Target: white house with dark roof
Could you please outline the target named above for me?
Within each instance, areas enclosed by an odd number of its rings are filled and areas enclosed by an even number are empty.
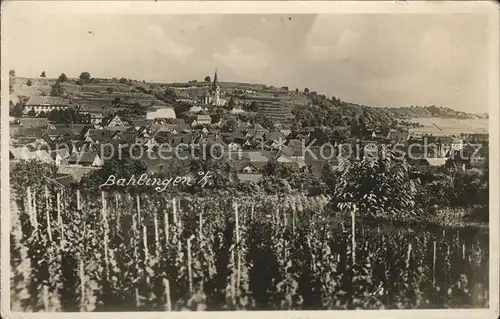
[[[53,110],[61,110],[68,109],[70,106],[69,100],[65,98],[60,97],[48,96],[32,96],[26,103],[24,112],[27,113],[32,110],[37,114],[43,111],[45,113],[49,112]]]

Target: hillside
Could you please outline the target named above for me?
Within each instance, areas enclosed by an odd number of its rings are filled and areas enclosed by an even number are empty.
[[[382,125],[392,124],[396,121],[410,122],[412,118],[437,118],[464,119],[487,118],[487,114],[474,114],[466,113],[447,108],[431,106],[391,107],[372,107],[345,102],[335,97],[329,98],[322,94],[312,91],[301,92],[297,90],[290,90],[286,87],[275,87],[262,84],[256,84],[232,82],[220,82],[223,93],[227,98],[232,98],[237,105],[247,105],[253,102],[258,103],[262,114],[272,117],[276,115],[282,115],[300,126],[324,126],[355,125],[359,123]],[[81,105],[89,111],[111,111],[116,104],[129,105],[140,105],[145,110],[156,104],[168,103],[175,104],[175,98],[185,98],[195,101],[208,83],[203,81],[191,81],[187,83],[152,83],[127,79],[114,79],[91,79],[91,83],[79,84],[77,79],[68,79],[62,84],[63,94],[73,102]],[[24,101],[33,95],[51,95],[51,85],[56,84],[56,79],[42,78],[30,78],[12,77],[11,82],[12,86],[11,101]]]

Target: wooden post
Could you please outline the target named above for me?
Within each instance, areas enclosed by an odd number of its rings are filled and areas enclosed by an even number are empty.
[[[135,296],[136,304],[136,308],[139,308],[141,306],[140,301],[139,289],[137,288],[135,288]]]
[[[166,242],[165,245],[168,246],[169,240],[169,226],[168,213],[166,209],[164,212],[164,226],[165,238]]]
[[[237,258],[237,268],[236,285],[236,295],[239,296],[240,292],[241,271],[241,255],[239,250],[238,249]]]
[[[462,257],[465,261],[465,242],[462,246]]]
[[[172,200],[173,214],[173,221],[174,225],[178,226],[177,225],[177,210],[176,199],[175,196]]]
[[[295,217],[296,213],[295,208],[296,210],[295,205],[295,203],[292,208],[292,231],[295,232]]]
[[[238,246],[239,244],[239,221],[238,206],[236,202],[233,203],[233,204],[235,216],[235,224],[236,242]]]
[[[252,201],[251,208],[251,218],[253,221],[254,211],[254,204]]]
[[[159,251],[159,237],[158,222],[158,218],[156,213],[154,213],[154,218],[155,236],[155,256],[158,256]]]
[[[44,285],[43,286],[43,298],[44,308],[45,312],[49,312],[49,295],[48,286]]]
[[[138,217],[137,223],[138,221],[138,225],[141,225],[141,213],[140,202],[140,198],[138,194],[136,196],[136,201]]]
[[[172,311],[171,305],[170,290],[169,281],[168,279],[164,279],[165,292],[166,300],[166,311]]]
[[[200,209],[199,218],[199,240],[201,245],[203,242],[203,232],[202,230],[203,226],[202,228],[203,222],[203,213]]]
[[[52,240],[51,223],[50,216],[49,199],[49,195],[48,188],[45,184],[45,196],[46,202],[46,213],[47,231],[48,236],[50,243]]]
[[[81,196],[80,191],[78,188],[76,192],[77,200],[77,210],[81,210]]]
[[[193,292],[193,288],[192,269],[191,248],[191,236],[187,241],[187,251],[188,273],[189,287],[189,291],[191,295]]]
[[[32,209],[33,215],[33,220],[35,231],[38,230],[37,210],[36,192],[35,190],[33,193],[33,211]]]
[[[354,208],[351,213],[351,223],[352,241],[352,260],[353,266],[356,262],[356,248],[355,229],[355,208]]]
[[[432,267],[433,271],[433,283],[435,283],[435,273],[436,257],[436,241],[433,241],[433,269]]]
[[[64,242],[64,231],[62,218],[61,213],[61,204],[60,195],[61,195],[58,191],[56,196],[57,200],[57,215],[58,223],[60,228],[61,244],[63,240]]]
[[[27,210],[29,217],[31,223],[34,228],[34,222],[32,212],[32,198],[31,187],[28,186],[26,189],[27,193]]]
[[[105,268],[106,278],[108,278],[108,266],[109,262],[108,257],[108,237],[107,216],[107,207],[106,202],[105,195],[104,191],[101,192],[102,210],[102,214],[104,225],[104,248],[105,264]]]
[[[84,267],[83,254],[81,251],[80,255],[79,266],[80,287],[80,310],[83,311],[85,306],[85,282]]]
[[[146,262],[149,257],[148,247],[147,234],[147,229],[146,225],[143,225],[143,243],[144,247],[145,261]]]
[[[410,259],[412,246],[411,244],[408,244],[408,251],[407,255],[406,268],[409,268]]]
[[[235,261],[234,254],[234,250],[232,250],[231,253],[231,268],[230,283],[230,287],[231,299],[234,304],[235,301],[235,286],[234,269],[234,265]]]

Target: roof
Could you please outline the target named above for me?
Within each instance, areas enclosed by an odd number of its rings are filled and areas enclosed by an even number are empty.
[[[59,128],[46,130],[43,132],[47,134],[50,136],[69,136],[73,137],[79,134],[79,130],[65,127],[61,127],[63,128]]]
[[[242,158],[246,158],[250,160],[252,162],[267,162],[269,158],[265,156],[259,151],[250,151],[246,152],[242,152]]]
[[[93,151],[89,151],[82,154],[75,154],[71,156],[70,155],[69,162],[70,162],[78,164],[83,163],[92,164],[97,156],[98,156],[97,152]]]
[[[212,87],[213,90],[217,90],[215,89],[219,88],[219,84],[218,79],[217,71],[216,69],[214,76]]]
[[[399,140],[407,140],[409,137],[409,132],[405,131],[407,132],[396,131],[392,131],[388,133],[387,137],[388,139]]]
[[[148,112],[146,116],[147,119],[164,118],[176,118],[176,115],[174,110],[173,107],[169,106],[158,107],[154,112]]]
[[[205,115],[199,114],[201,115],[197,115],[196,120],[198,121],[202,120],[205,121],[209,121],[211,122],[212,120],[210,116],[211,115]]]
[[[49,124],[48,118],[38,118],[28,117],[24,117],[19,119],[20,125],[27,128],[43,127],[47,127]]]
[[[39,150],[31,151],[26,147],[22,147],[20,148],[10,148],[10,152],[14,157],[14,159],[26,160],[30,160],[33,159],[38,160],[44,163],[53,163],[53,160],[50,155],[46,150]]]
[[[26,104],[26,106],[47,105],[69,105],[69,100],[61,97],[51,96],[33,96],[31,97],[30,97]]]
[[[440,158],[426,158],[426,160],[429,165],[430,166],[437,167],[442,166],[446,163],[449,158],[447,157],[444,157]]]
[[[98,168],[82,166],[65,165],[58,167],[58,169],[57,174],[62,175],[70,175],[73,179],[74,181],[79,182],[81,181],[82,177],[91,173],[97,170],[98,170]]]

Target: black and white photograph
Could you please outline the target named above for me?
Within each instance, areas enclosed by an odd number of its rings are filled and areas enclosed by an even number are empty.
[[[258,2],[174,2],[38,2],[8,1],[2,4],[2,179],[2,317],[28,318],[29,313],[105,313],[109,315],[172,312],[251,312],[255,315],[306,318],[348,310],[381,310],[360,314],[383,318],[463,316],[495,319],[499,314],[498,278],[499,48],[498,4],[473,2],[431,4],[418,1],[407,3],[359,1],[339,3]]]

